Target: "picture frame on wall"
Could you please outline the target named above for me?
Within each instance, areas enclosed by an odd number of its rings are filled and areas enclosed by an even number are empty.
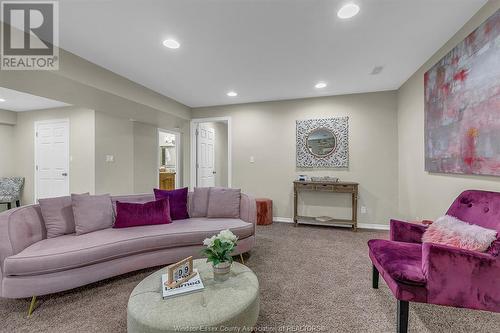
[[[324,118],[320,119],[296,120],[296,166],[299,168],[347,168],[349,165],[349,146],[348,142],[349,132],[349,117],[344,117]]]
[[[500,10],[498,10],[424,74],[425,132],[425,170],[432,173],[467,174],[500,176],[500,106],[498,96],[500,88],[500,48],[498,44],[500,37]]]

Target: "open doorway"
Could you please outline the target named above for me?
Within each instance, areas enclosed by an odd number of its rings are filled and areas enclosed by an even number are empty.
[[[205,119],[196,119],[192,120],[192,135],[191,176],[191,181],[192,187],[231,187],[231,151],[230,147],[231,143],[230,132],[230,118],[207,118]]]
[[[159,129],[158,132],[159,154],[159,188],[165,190],[172,190],[178,188],[180,185],[180,133],[161,129]]]

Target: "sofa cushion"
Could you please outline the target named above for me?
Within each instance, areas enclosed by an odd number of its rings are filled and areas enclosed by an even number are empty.
[[[170,208],[170,212],[172,220],[180,220],[189,218],[188,207],[188,187],[174,190],[168,190],[154,189],[155,200],[169,198]]]
[[[35,275],[56,272],[89,265],[134,254],[163,249],[183,246],[202,245],[203,240],[225,229],[229,229],[241,239],[247,238],[253,234],[253,224],[247,223],[239,219],[222,219],[192,218],[191,219],[181,220],[168,224],[119,229],[110,228],[93,232],[78,236],[73,235],[65,235],[40,241],[28,247],[16,255],[6,258],[4,262],[4,274],[9,276],[18,275]]]
[[[127,203],[118,201],[116,204],[117,213],[115,222],[113,228],[124,228],[149,225],[167,224],[172,222],[170,215],[169,198],[143,203]]]
[[[190,215],[192,217],[206,217],[208,208],[209,196],[210,187],[204,187],[202,188],[198,187],[194,189],[192,196]]]
[[[213,218],[238,218],[240,213],[240,206],[241,190],[237,189],[217,187],[211,187],[209,193],[209,200],[208,205],[207,216]]]
[[[377,239],[373,239],[368,242],[369,250],[372,255],[392,279],[402,283],[416,285],[425,285],[427,282],[422,270],[422,248],[421,244],[417,244]]]
[[[38,199],[47,232],[47,238],[51,238],[67,234],[75,233],[75,222],[72,207],[72,201],[71,196],[65,196],[61,197],[58,197],[42,199]]]
[[[111,227],[113,224],[113,212],[111,198],[109,194],[99,195],[85,195],[71,194],[73,212],[75,221],[75,227],[76,235],[80,235],[99,230]]]
[[[143,203],[150,202],[155,200],[154,194],[150,193],[152,194],[140,194],[126,195],[112,196],[111,199],[112,200],[114,216],[116,216],[116,204],[119,200],[119,202],[134,203]]]

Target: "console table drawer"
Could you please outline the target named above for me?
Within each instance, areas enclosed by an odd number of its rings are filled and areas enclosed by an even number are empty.
[[[315,190],[318,191],[327,191],[331,192],[335,191],[335,185],[327,184],[317,184],[319,185],[315,185]]]
[[[315,189],[313,184],[305,183],[302,184],[298,183],[296,185],[297,190],[308,190],[313,191]]]
[[[336,185],[334,189],[335,192],[350,193],[354,192],[355,190],[355,186],[353,185]]]

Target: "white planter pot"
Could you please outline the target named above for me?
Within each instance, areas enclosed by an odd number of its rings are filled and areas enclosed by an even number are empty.
[[[226,281],[229,277],[231,267],[232,263],[230,262],[223,262],[216,265],[213,265],[214,275],[214,279],[215,281],[220,282]]]

